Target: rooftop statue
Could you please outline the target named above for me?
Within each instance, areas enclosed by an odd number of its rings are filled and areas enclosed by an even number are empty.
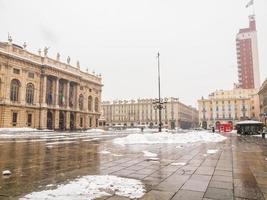
[[[67,64],[70,64],[70,61],[71,59],[69,55],[67,59]]]
[[[48,53],[49,47],[45,47],[44,50],[44,56],[46,57]]]
[[[8,40],[11,44],[12,42],[12,38],[10,34],[8,32]]]
[[[60,61],[60,53],[57,53],[57,61]]]

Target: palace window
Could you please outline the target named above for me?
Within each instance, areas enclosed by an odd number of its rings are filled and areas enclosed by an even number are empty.
[[[82,110],[83,110],[83,104],[84,98],[82,94],[80,94],[79,99],[79,109]]]
[[[99,104],[97,96],[95,99],[95,112],[99,112]]]
[[[13,70],[14,75],[15,74],[20,74],[20,70],[15,68]]]
[[[17,112],[13,112],[12,117],[12,125],[15,126],[17,125],[17,114],[18,116]]]
[[[88,110],[91,111],[92,111],[92,106],[93,108],[92,104],[93,104],[92,96],[89,96],[88,99]]]
[[[89,121],[89,127],[92,127],[92,118],[90,116]]]
[[[29,104],[33,104],[34,96],[34,85],[30,83],[28,85],[27,83],[26,92],[26,102]]]
[[[30,127],[32,124],[32,114],[30,112],[27,116],[27,125]]]
[[[16,102],[19,100],[19,92],[20,82],[18,80],[14,79],[11,81],[11,86],[10,99],[11,101]]]
[[[46,101],[47,99],[47,104],[50,105],[53,103],[53,80],[49,78],[47,80],[47,97]]]
[[[69,95],[69,105],[72,109],[74,105],[74,85],[72,84],[70,84]]]
[[[28,75],[29,78],[34,78],[34,73],[33,72],[29,72]]]
[[[58,96],[59,94],[58,98],[59,102],[58,101],[59,105],[60,106],[64,106],[65,104],[64,88],[64,83],[60,81],[59,84],[59,92]]]
[[[83,118],[81,116],[80,121],[80,127],[83,127]]]

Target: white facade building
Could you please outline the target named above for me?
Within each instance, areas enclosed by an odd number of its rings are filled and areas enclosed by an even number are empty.
[[[139,126],[158,127],[158,110],[154,110],[153,99],[139,99],[137,100],[123,101],[119,101],[107,102],[109,101],[102,102],[103,115],[106,121],[106,125],[109,126],[137,127]],[[189,128],[198,126],[198,111],[194,108],[183,104],[176,98],[171,97],[165,100],[167,100],[165,107],[162,111],[162,119],[163,127],[170,128],[180,127],[181,128]]]

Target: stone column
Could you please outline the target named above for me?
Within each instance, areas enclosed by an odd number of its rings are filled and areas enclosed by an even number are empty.
[[[86,114],[84,118],[84,128],[87,129],[89,128],[89,116]]]
[[[1,90],[3,91],[3,98],[5,103],[9,104],[10,102],[10,89],[11,81],[10,77],[6,76],[5,77],[4,76],[2,80],[1,78],[2,83],[1,88],[2,86]]]
[[[56,110],[54,113],[54,119],[53,117],[54,123],[54,127],[55,129],[59,129],[59,110]]]
[[[25,105],[26,101],[26,88],[27,86],[25,78],[23,78],[20,80],[19,95],[19,101],[17,101],[21,104]],[[22,71],[21,73],[23,73]]]
[[[70,112],[66,112],[66,129],[69,130],[70,128]]]
[[[55,96],[54,100],[55,98],[55,103],[54,103],[56,107],[59,107],[58,102],[58,97],[59,93],[58,95],[59,91],[59,80],[60,79],[56,78],[55,83]]]
[[[40,113],[40,119],[39,117],[40,123],[39,121],[40,127],[38,128],[43,129],[47,129],[47,110],[41,110]]]
[[[75,88],[76,88],[75,93],[75,107],[73,107],[77,110],[79,110],[79,100],[78,102],[79,98],[79,92],[78,94],[79,86],[79,85],[77,84]]]
[[[66,88],[67,92],[66,90],[66,99],[65,97],[66,105],[67,109],[69,109],[69,95],[70,85],[70,81],[67,81]]]
[[[46,106],[46,98],[47,84],[47,77],[45,74],[43,77],[43,82],[42,87],[43,85],[42,90],[42,95],[41,104],[42,106]]]
[[[75,113],[75,127],[76,129],[80,129],[80,114],[79,113]]]

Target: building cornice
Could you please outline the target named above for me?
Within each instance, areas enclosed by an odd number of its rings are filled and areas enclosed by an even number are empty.
[[[11,58],[26,62],[31,64],[36,65],[41,68],[41,67],[54,69],[60,72],[72,75],[78,77],[78,78],[91,83],[95,84],[99,86],[103,86],[102,82],[101,84],[102,79],[101,77],[94,75],[88,73],[80,70],[80,68],[76,68],[70,65],[53,59],[45,56],[44,57],[42,56],[31,53],[24,49],[21,49],[11,44],[7,43],[1,43],[0,41],[0,54],[9,57],[7,58]]]

